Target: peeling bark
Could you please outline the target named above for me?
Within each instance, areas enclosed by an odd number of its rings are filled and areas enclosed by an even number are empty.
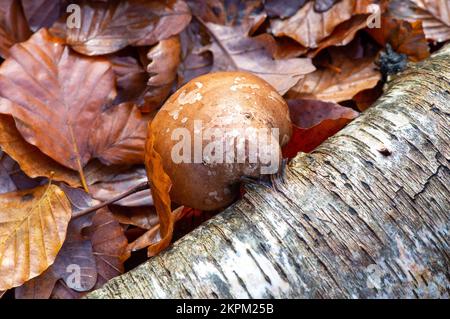
[[[426,61],[413,65],[391,82],[385,94],[374,106],[312,153],[298,155],[288,167],[285,183],[277,182],[277,190],[251,186],[245,198],[177,242],[169,249],[130,272],[109,282],[101,289],[89,294],[89,298],[293,298],[422,298],[430,297],[448,298],[450,294],[450,271],[449,226],[450,222],[449,181],[450,45]]]

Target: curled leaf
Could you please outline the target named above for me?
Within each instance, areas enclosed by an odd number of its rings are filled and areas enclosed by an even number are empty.
[[[175,219],[172,213],[170,195],[169,195],[172,184],[169,176],[165,173],[161,157],[154,148],[154,136],[151,128],[151,124],[149,124],[146,146],[146,150],[145,163],[147,171],[148,179],[151,184],[151,191],[154,203],[159,219],[159,230],[159,234],[160,240],[148,247],[148,255],[153,256],[167,247],[172,239]]]
[[[312,99],[333,102],[339,102],[349,100],[358,93],[363,90],[375,87],[381,78],[381,74],[377,69],[374,63],[375,57],[366,57],[355,59],[348,55],[345,51],[347,49],[331,50],[330,60],[328,65],[323,66],[316,71],[307,75],[302,79],[288,92],[287,97],[291,99]]]

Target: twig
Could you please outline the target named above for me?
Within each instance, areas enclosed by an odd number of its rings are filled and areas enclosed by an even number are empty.
[[[85,215],[95,211],[108,205],[118,201],[133,194],[146,189],[149,189],[150,187],[148,182],[144,182],[119,195],[109,200],[88,208],[84,210],[77,212],[72,215],[72,218],[77,218]]]

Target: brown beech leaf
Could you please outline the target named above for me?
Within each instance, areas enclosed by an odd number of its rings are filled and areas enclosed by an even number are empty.
[[[143,94],[146,88],[146,83],[148,80],[148,74],[137,59],[129,55],[123,56],[117,55],[113,55],[109,57],[113,70],[116,76],[118,94],[114,102],[116,104],[132,101],[137,101]]]
[[[450,2],[447,0],[392,0],[389,5],[389,10],[393,15],[395,17],[403,19],[412,22],[417,21],[421,21],[423,26],[424,32],[427,39],[437,42],[444,42],[450,40]]]
[[[45,177],[57,181],[64,182],[73,187],[80,187],[83,185],[77,172],[63,166],[44,154],[36,147],[26,142],[17,129],[12,116],[0,114],[0,147],[13,159],[17,162],[21,170],[28,176],[32,178]],[[97,160],[88,163],[84,168],[84,172],[87,185],[91,185],[98,182],[111,180],[113,176],[117,176],[118,172],[124,171],[127,167],[109,166],[104,165]]]
[[[124,225],[130,225],[138,227],[145,230],[149,230],[158,224],[158,216],[155,207],[151,206],[142,207],[124,207],[115,205],[110,207],[111,211],[118,222]]]
[[[0,171],[2,171],[1,175],[3,179],[2,183],[3,187],[0,191],[0,193],[6,193],[12,191],[23,189],[31,189],[41,185],[45,182],[42,178],[38,178],[34,179],[26,175],[20,168],[16,161],[13,160],[9,155],[4,152],[0,151]]]
[[[7,161],[7,156],[4,152],[0,150],[0,194],[8,193],[14,191],[18,190],[16,185],[12,179],[8,168],[5,164],[6,159]]]
[[[172,87],[175,82],[177,74],[177,70],[180,63],[181,47],[178,35],[165,40],[162,40],[156,45],[150,49],[146,57],[148,60],[147,71],[149,74],[148,87],[144,96],[144,105],[143,110],[147,111],[147,112],[155,110],[163,103],[170,93]]]
[[[150,116],[143,116],[137,107],[131,103],[124,103],[110,108],[98,116],[93,125],[96,129],[93,130],[88,141],[88,148],[93,156],[99,159],[104,163],[108,165],[117,164],[126,164],[130,165],[137,164],[142,164],[144,161],[144,148],[147,125]]]
[[[310,152],[328,138],[332,136],[340,130],[352,120],[357,117],[359,113],[349,108],[344,107],[337,104],[314,100],[289,100],[288,102],[292,121],[294,125],[293,135],[289,143],[283,149],[283,157],[292,158],[299,152]]]
[[[179,87],[196,77],[210,72],[213,62],[213,58],[211,52],[205,49],[205,46],[209,44],[209,35],[205,27],[196,20],[193,20],[188,26],[180,35],[181,49],[181,62],[178,71],[178,87]]]
[[[82,229],[91,224],[90,218],[80,218],[70,221],[67,233],[67,237],[52,266],[41,275],[27,282],[15,290],[15,297],[18,299],[48,299],[51,295],[57,281],[61,279],[74,290],[82,292],[90,290],[94,287],[97,281],[97,274],[96,263],[91,243],[89,239],[84,238],[81,234]],[[79,277],[75,279],[70,276],[78,271]]]
[[[71,217],[71,209],[69,201],[62,190],[54,185],[46,185],[30,190],[24,190],[0,195],[0,290],[6,290],[20,285],[44,272],[54,261],[65,239],[68,224]]]
[[[360,92],[356,95],[353,98],[353,100],[356,104],[360,112],[364,111],[375,103],[381,96],[383,92],[383,82],[379,82],[374,88],[365,90]]]
[[[290,17],[296,13],[300,9],[304,6],[307,0],[266,0],[264,3],[264,7],[269,17],[273,18],[276,17],[282,18],[282,19]]]
[[[264,20],[266,16],[262,0],[250,0],[246,1],[236,0],[188,0],[187,2],[190,7],[193,14],[199,19],[205,23],[212,23],[222,25],[234,26],[243,24],[247,24],[251,26],[250,30],[255,30]]]
[[[96,262],[97,270],[97,279],[96,288],[98,288],[111,279],[123,273],[124,269],[123,263],[128,259],[130,255],[127,238],[125,237],[123,227],[115,219],[112,213],[105,207],[96,212],[92,220],[92,225],[89,227],[87,232],[91,241]]]
[[[0,146],[6,153],[19,163],[20,168],[29,176],[33,178],[42,177],[52,178],[57,181],[63,181],[74,187],[78,187],[81,186],[80,178],[78,173],[61,165],[49,157],[45,155],[36,147],[30,144],[25,141],[16,127],[14,120],[11,116],[0,114]]]
[[[337,26],[334,30],[332,34],[318,43],[317,48],[308,53],[308,57],[314,57],[324,49],[331,46],[344,46],[350,43],[354,39],[357,32],[362,29],[366,28],[368,15],[354,15],[351,19],[344,22]]]
[[[169,245],[172,239],[175,219],[174,214],[172,214],[170,195],[169,195],[172,184],[169,176],[165,173],[161,157],[154,148],[154,137],[150,123],[148,127],[148,132],[145,149],[145,164],[149,181],[151,184],[151,193],[158,216],[159,220],[158,229],[154,230],[159,235],[155,238],[160,240],[152,243],[148,248],[148,256],[154,256]],[[143,248],[131,245],[129,250],[135,250],[141,248]]]
[[[145,169],[139,166],[138,167],[134,167],[124,171],[119,171],[102,180],[101,182],[94,184],[89,187],[90,192],[95,199],[104,202],[121,194],[146,181],[147,181],[147,177]],[[150,192],[147,190],[143,190],[114,203],[117,205],[130,207],[143,206],[153,206],[153,201]]]
[[[322,67],[313,73],[307,75],[302,79],[288,92],[287,97],[291,99],[313,99],[331,102],[339,102],[352,99],[359,91],[375,87],[381,78],[380,72],[376,70],[374,62],[374,57],[355,59],[345,53],[347,49],[343,48],[329,51],[331,52],[329,65]]]
[[[56,38],[52,37],[45,29],[41,29],[26,42],[16,45],[10,50],[11,56],[0,66],[0,112],[10,114],[15,117],[17,127],[25,139],[30,143],[37,146],[42,152],[51,157],[66,167],[76,170],[82,173],[82,169],[92,156],[88,147],[91,131],[96,129],[91,126],[101,114],[103,105],[114,97],[115,93],[114,84],[114,75],[109,62],[105,60],[86,57],[73,53]]]
[[[0,56],[4,58],[9,57],[9,49],[15,44],[26,40],[30,37],[31,33],[19,0],[0,0]]]
[[[213,71],[238,70],[250,72],[264,79],[269,83],[282,95],[286,92],[306,74],[313,72],[315,68],[309,58],[297,58],[282,60],[274,60],[265,47],[263,43],[248,36],[249,30],[249,26],[244,25],[236,26],[225,26],[211,23],[207,23],[207,27],[209,31],[213,36],[215,40],[209,48],[213,52],[214,60]]]
[[[417,62],[427,58],[430,54],[428,43],[425,37],[421,22],[419,21],[411,22],[400,20],[387,16],[383,15],[381,21],[381,28],[376,28],[368,29],[368,32],[380,45],[385,46],[388,42],[397,53],[403,53],[407,55],[411,61]]]
[[[36,31],[43,27],[48,28],[52,26],[55,21],[56,21],[65,10],[68,4],[68,0],[19,0],[21,1],[24,13],[30,27],[34,31]]]
[[[354,12],[354,4],[355,0],[342,0],[331,8],[330,10],[323,12],[318,12],[314,10],[314,2],[309,2],[299,10],[296,14],[285,20],[277,19],[271,20],[271,27],[272,31],[275,36],[287,36],[292,38],[304,46],[310,48],[317,48],[320,42],[331,34],[337,25],[351,18]]]
[[[115,52],[129,45],[136,45],[141,46],[154,44],[180,32],[189,24],[191,18],[189,7],[181,0],[163,1],[129,0],[120,0],[116,1],[104,2],[81,1],[82,28],[73,28],[67,31],[67,42],[77,51],[86,55],[101,55]]]
[[[304,47],[297,42],[287,37],[282,37],[274,38],[271,34],[265,33],[253,38],[262,43],[266,49],[270,52],[274,59],[288,59],[297,57],[305,53],[309,50]]]

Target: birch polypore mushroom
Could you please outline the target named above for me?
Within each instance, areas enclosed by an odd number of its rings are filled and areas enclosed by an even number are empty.
[[[254,75],[242,72],[217,72],[195,78],[175,92],[162,107],[152,122],[151,128],[155,141],[155,149],[161,156],[165,170],[172,180],[171,198],[174,202],[201,210],[215,210],[225,207],[234,201],[239,193],[239,184],[242,177],[259,178],[262,174],[276,174],[281,164],[281,148],[290,139],[292,128],[287,104],[271,85]]]

